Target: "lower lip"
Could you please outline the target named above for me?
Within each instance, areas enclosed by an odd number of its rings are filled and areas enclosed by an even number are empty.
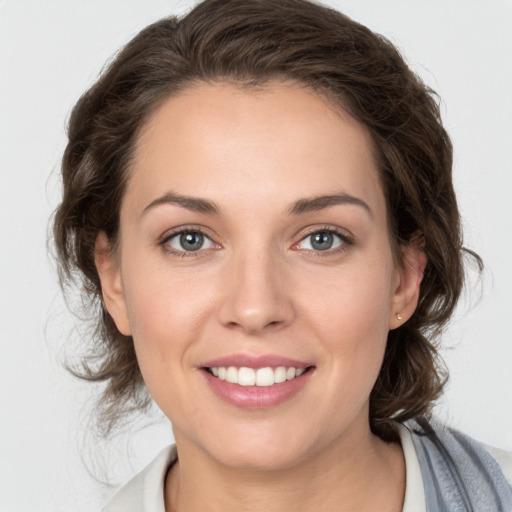
[[[262,409],[276,406],[290,399],[298,393],[299,393],[309,380],[313,370],[311,367],[307,372],[288,381],[270,386],[242,386],[224,381],[212,375],[204,369],[202,371],[211,389],[221,398],[230,404],[240,408],[255,409]]]

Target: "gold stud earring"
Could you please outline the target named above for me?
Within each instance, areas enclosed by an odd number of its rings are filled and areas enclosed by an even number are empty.
[[[401,317],[400,313],[397,313],[396,315],[398,320],[401,321],[402,319],[402,315]]]

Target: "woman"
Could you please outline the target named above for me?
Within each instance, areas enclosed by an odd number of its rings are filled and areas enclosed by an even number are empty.
[[[150,26],[133,39],[74,108],[63,166],[64,196],[55,219],[55,236],[64,279],[79,270],[85,291],[101,305],[99,332],[103,343],[87,378],[108,381],[103,401],[103,418],[110,429],[126,408],[147,406],[147,391],[172,422],[176,446],[167,449],[113,499],[105,511],[246,510],[512,510],[511,457],[427,421],[433,401],[441,394],[445,376],[433,342],[452,314],[463,285],[463,252],[458,211],[451,179],[451,147],[433,95],[407,67],[392,44],[339,13],[303,0],[206,0],[181,19],[169,18]]]

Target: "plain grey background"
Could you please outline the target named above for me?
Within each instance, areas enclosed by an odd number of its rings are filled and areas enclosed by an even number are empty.
[[[94,442],[86,425],[93,386],[74,381],[61,366],[69,337],[79,343],[75,319],[66,310],[46,248],[47,221],[59,198],[58,164],[65,145],[65,125],[72,105],[97,76],[105,62],[141,28],[162,16],[187,11],[194,2],[165,0],[89,0],[85,2],[66,0],[0,0],[0,231],[0,325],[2,329],[0,367],[0,512],[97,511],[115,491],[93,479],[87,467],[98,477],[122,483],[154,457],[161,448],[172,440],[169,425],[165,420],[134,435],[121,436],[110,444]],[[473,284],[443,340],[443,354],[451,371],[451,380],[436,413],[444,420],[485,442],[512,450],[512,231],[510,191],[512,187],[512,0],[332,0],[327,2],[396,42],[414,69],[443,97],[443,115],[455,147],[454,177],[464,223],[466,244],[482,256],[487,266],[482,285]]]

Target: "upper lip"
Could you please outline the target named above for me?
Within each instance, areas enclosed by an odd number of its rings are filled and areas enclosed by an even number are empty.
[[[219,367],[246,367],[255,369],[267,367],[288,367],[301,368],[305,369],[313,365],[310,363],[289,358],[278,355],[269,354],[261,355],[237,354],[233,354],[204,362],[199,366],[204,368]]]

